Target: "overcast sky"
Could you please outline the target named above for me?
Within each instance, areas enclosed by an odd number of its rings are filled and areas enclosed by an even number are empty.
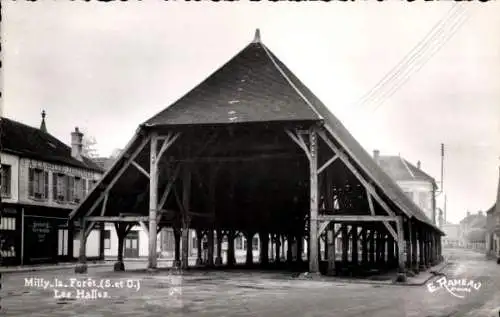
[[[243,1],[237,3],[139,2],[16,2],[3,2],[3,115],[30,125],[39,126],[41,109],[46,109],[48,132],[70,144],[70,133],[76,125],[97,139],[99,153],[104,156],[126,145],[138,125],[176,100],[231,58],[252,40],[256,28],[261,28],[262,40],[341,120],[367,151],[380,150],[382,155],[400,155],[414,163],[420,160],[424,170],[439,180],[440,170],[440,142],[446,143],[445,188],[448,199],[448,219],[456,223],[469,211],[490,209],[496,197],[500,159],[500,4],[496,1],[468,5],[463,16],[468,18],[455,33],[450,32],[458,19],[450,19],[444,32],[408,66],[408,73],[400,72],[393,79],[393,85],[403,84],[380,105],[372,102],[357,104],[358,99],[368,92],[411,51],[452,7],[452,2],[395,1],[375,2],[252,3]],[[419,69],[419,60],[428,61]],[[428,58],[435,46],[436,54]],[[451,34],[449,41],[443,40]]]

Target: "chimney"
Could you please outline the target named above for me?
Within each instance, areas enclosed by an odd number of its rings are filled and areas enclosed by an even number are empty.
[[[421,167],[421,163],[419,160],[417,163],[417,167],[420,171]]]
[[[373,153],[373,158],[376,163],[379,164],[380,151],[378,150],[374,150]]]
[[[71,133],[71,156],[76,159],[81,161],[82,160],[83,142],[83,135],[84,134],[79,131],[78,127],[75,127],[75,131]]]

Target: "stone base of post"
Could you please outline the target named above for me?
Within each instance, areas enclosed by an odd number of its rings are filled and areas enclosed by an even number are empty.
[[[216,257],[215,260],[215,265],[217,266],[221,266],[223,264],[222,257]]]
[[[172,264],[172,267],[175,268],[180,268],[181,266],[181,261],[179,260],[174,260]]]
[[[87,264],[84,263],[80,263],[75,266],[75,273],[78,274],[83,274],[87,273],[88,269],[88,268]]]
[[[125,269],[124,263],[122,261],[118,261],[114,263],[114,269],[115,273],[117,271],[124,271]]]
[[[203,262],[201,258],[197,258],[196,261],[196,265],[199,266],[203,264]]]

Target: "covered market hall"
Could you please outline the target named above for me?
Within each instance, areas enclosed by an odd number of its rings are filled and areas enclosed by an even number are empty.
[[[98,184],[70,215],[69,225],[78,231],[83,242],[96,223],[114,223],[118,237],[118,260],[114,270],[123,270],[123,242],[131,227],[138,224],[147,229],[149,240],[148,269],[158,268],[157,235],[165,227],[173,229],[175,238],[175,267],[188,268],[188,230],[197,230],[197,264],[209,267],[235,267],[235,236],[243,234],[248,242],[258,234],[260,255],[258,263],[253,263],[252,243],[247,244],[246,264],[267,267],[279,264],[283,267],[302,267],[312,273],[337,274],[344,272],[361,272],[376,269],[397,269],[401,274],[423,270],[441,261],[441,232],[419,208],[378,165],[329,110],[262,42],[258,29],[253,41],[200,84],[170,106],[140,125],[132,139]],[[86,272],[85,243],[81,244],[79,262],[75,272]],[[228,244],[227,261],[222,261],[221,246],[223,239]]]

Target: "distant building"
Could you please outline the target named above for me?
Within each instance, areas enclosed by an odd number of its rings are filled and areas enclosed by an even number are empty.
[[[420,162],[415,166],[400,156],[381,156],[379,150],[374,150],[374,159],[387,174],[403,189],[404,193],[410,197],[416,205],[420,207],[431,221],[436,225],[436,209],[435,194],[437,189],[437,185],[434,178],[425,173],[421,168]]]
[[[466,248],[485,249],[486,239],[486,218],[485,214],[481,210],[476,214],[472,214],[469,212],[467,212],[467,216],[460,222],[460,245]]]
[[[458,224],[454,224],[446,222],[442,224],[441,228],[444,232],[446,236],[442,237],[442,241],[443,247],[459,247],[460,245],[460,225]]]
[[[487,212],[486,241],[487,255],[494,257],[500,257],[500,176],[499,176],[497,193],[496,202]],[[500,167],[499,169],[499,175],[500,173]]]
[[[80,203],[102,176],[103,170],[88,158],[82,155],[82,135],[77,128],[71,134],[71,148],[47,132],[45,120],[45,112],[42,112],[42,122],[40,128],[35,128],[7,118],[1,118],[1,146],[0,150],[1,162],[1,189],[2,213],[0,227],[2,265],[32,264],[72,260],[79,250],[79,236],[74,236],[67,223],[69,212]],[[99,230],[93,230],[89,235],[87,241],[87,253],[90,258],[99,256]]]

